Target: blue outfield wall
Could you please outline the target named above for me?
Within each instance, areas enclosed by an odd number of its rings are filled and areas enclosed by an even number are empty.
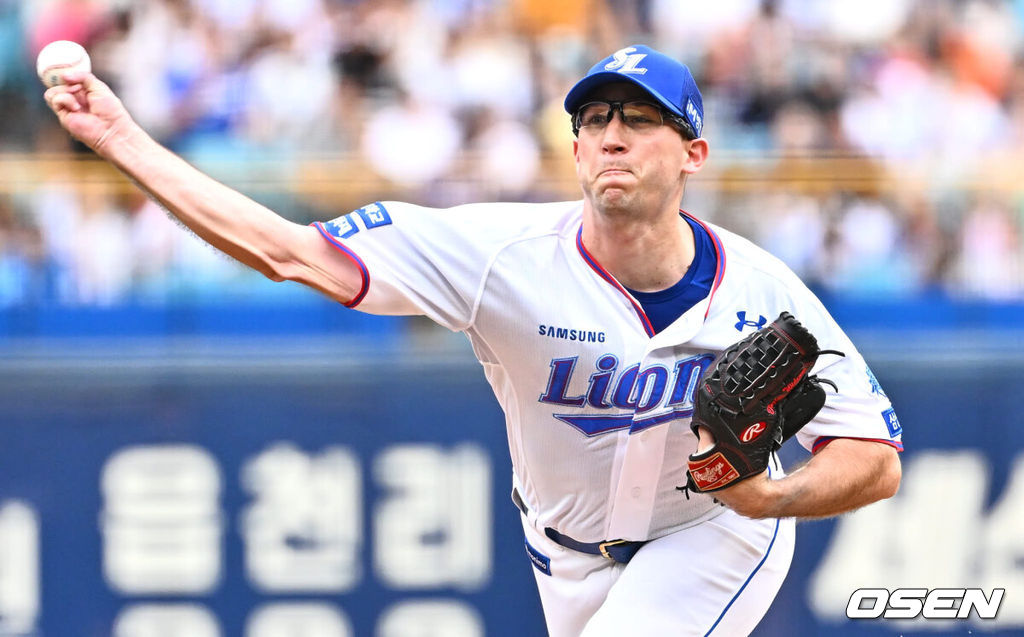
[[[100,346],[74,351],[75,339],[57,339],[57,352],[3,346],[0,377],[0,635],[138,635],[157,626],[169,637],[293,635],[297,637],[543,635],[543,622],[516,510],[509,501],[510,471],[503,417],[468,349],[406,350],[399,320],[371,320],[347,335],[314,330],[313,339],[279,349],[238,346],[230,328],[214,347],[186,341],[185,348]],[[1015,392],[1024,387],[1024,360],[1012,346],[996,355],[927,333],[907,331],[895,339],[863,333],[868,361],[896,406],[904,431],[904,483],[897,498],[835,520],[800,523],[794,567],[757,635],[1024,635],[1024,419]],[[893,589],[902,587],[1005,590],[997,620],[847,620],[844,611],[856,588]],[[806,454],[791,444],[783,451],[788,465],[801,461]]]
[[[400,334],[404,321],[393,317],[377,317],[343,309],[341,305],[295,285],[260,287],[276,293],[226,293],[219,298],[209,292],[190,301],[125,303],[111,306],[62,306],[49,304],[0,307],[0,347],[5,339],[106,337],[247,336],[374,334],[389,336]],[[843,327],[849,330],[883,330],[906,331],[956,330],[1017,331],[1017,345],[1024,331],[1024,302],[998,302],[955,299],[939,294],[903,299],[890,299],[838,297],[820,290],[818,295]]]
[[[3,578],[29,590],[35,578],[29,563],[0,574],[0,617],[17,619],[44,635],[110,635],[125,622],[164,627],[160,635],[322,635],[425,634],[416,628],[436,623],[442,634],[518,635],[542,633],[539,605],[523,550],[518,514],[508,499],[510,471],[502,415],[474,369],[463,364],[443,368],[368,360],[357,367],[290,362],[283,371],[262,365],[259,376],[200,363],[191,368],[114,369],[108,360],[100,369],[6,375],[0,394],[0,468],[0,547],[31,546],[22,537],[35,529],[39,541],[38,606],[4,594]],[[385,620],[396,611],[398,627],[384,632]]]
[[[133,337],[159,338],[170,337],[270,337],[300,334],[308,335],[333,336],[340,334],[373,335],[378,338],[389,338],[401,332],[403,320],[395,318],[383,318],[344,309],[340,304],[300,290],[289,294],[283,299],[246,300],[229,298],[218,302],[208,301],[189,303],[157,304],[138,303],[107,306],[62,307],[50,305],[28,306],[0,309],[0,345],[6,339],[45,338],[90,338]]]

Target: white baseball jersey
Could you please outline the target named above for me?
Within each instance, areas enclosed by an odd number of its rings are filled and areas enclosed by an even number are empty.
[[[506,416],[515,485],[528,509],[529,522],[539,529],[550,527],[585,543],[612,539],[645,540],[663,536],[719,514],[721,510],[706,494],[685,495],[675,488],[685,483],[687,459],[697,446],[689,425],[698,379],[719,352],[788,310],[815,335],[821,348],[845,351],[846,357],[823,355],[813,372],[838,384],[839,393],[830,392],[825,407],[796,437],[809,450],[833,437],[879,438],[901,449],[900,428],[890,404],[859,353],[816,298],[783,263],[741,237],[706,223],[718,254],[712,293],[656,335],[639,304],[587,251],[581,240],[582,201],[544,204],[476,204],[441,210],[394,202],[376,203],[315,227],[363,270],[363,288],[349,306],[375,314],[423,314],[449,329],[466,333]]]

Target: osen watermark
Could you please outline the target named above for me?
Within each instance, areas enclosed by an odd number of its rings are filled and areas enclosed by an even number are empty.
[[[883,588],[861,588],[853,592],[847,605],[846,614],[849,619],[910,619],[921,617],[928,619],[969,619],[972,609],[978,619],[995,619],[1006,589],[996,588],[987,596],[984,590],[975,588],[898,588],[891,591]]]

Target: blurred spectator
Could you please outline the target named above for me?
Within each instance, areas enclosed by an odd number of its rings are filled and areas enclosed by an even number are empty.
[[[23,304],[27,297],[28,268],[18,244],[20,239],[13,209],[9,201],[5,199],[0,199],[0,308],[4,308]]]
[[[894,36],[905,23],[911,6],[911,0],[841,0],[833,2],[817,2],[817,10],[808,14],[820,17],[823,33],[843,42],[859,44],[867,44],[885,42]],[[805,2],[802,4],[806,8],[809,3]]]
[[[13,86],[26,74],[24,66],[27,66],[28,56],[24,55],[25,45],[25,38],[22,27],[21,3],[17,0],[0,0],[0,42],[5,43],[0,49],[0,90]]]
[[[34,65],[29,64],[28,48],[23,27],[22,4],[20,0],[0,0],[0,52],[0,152],[30,146],[32,137],[32,127],[30,123],[35,115],[30,109],[30,98],[25,87],[36,86]]]
[[[56,296],[60,302],[74,303],[75,274],[73,270],[73,246],[74,234],[82,214],[77,193],[71,188],[51,183],[42,183],[35,188],[29,201],[31,217],[40,231],[45,252],[49,255],[54,272]]]
[[[71,40],[90,48],[102,34],[103,29],[107,26],[111,2],[104,0],[38,0],[25,7],[31,9],[28,16],[32,60],[47,43],[57,40]]]
[[[694,66],[722,33],[737,24],[748,23],[759,9],[760,0],[717,0],[713,2],[702,3],[698,10],[681,10],[677,0],[653,0],[651,7],[651,23],[653,30],[654,46],[668,54],[676,56]]]
[[[188,0],[154,0],[133,3],[126,17],[126,31],[118,34],[107,57],[110,65],[105,69],[115,79],[122,99],[137,121],[154,137],[173,146],[203,114],[199,109],[199,88],[204,77],[217,70],[212,68],[209,48],[217,39]]]
[[[485,24],[455,39],[449,56],[445,63],[452,71],[449,88],[453,92],[450,96],[457,108],[488,107],[513,118],[526,118],[531,115],[534,104],[530,53],[527,47],[509,33],[499,30],[495,24]]]
[[[942,43],[951,72],[957,81],[971,84],[985,91],[991,98],[999,99],[1004,95],[1011,75],[1014,51],[1020,44],[1019,24],[1015,25],[1012,10],[1008,4],[988,1],[972,0],[962,6],[962,17],[950,31]]]
[[[335,79],[330,65],[331,60],[320,54],[311,53],[299,45],[297,36],[282,33],[255,57],[250,66],[246,110],[246,134],[248,139],[264,147],[293,151],[309,146],[320,133],[333,96]]]
[[[461,143],[461,135],[458,122],[445,108],[423,103],[409,97],[398,103],[382,107],[370,113],[362,140],[362,149],[373,169],[380,175],[395,183],[412,187],[422,186],[444,175],[454,159]]]
[[[569,119],[561,107],[566,90],[600,55],[629,42],[648,42],[689,63],[704,92],[712,161],[694,181],[685,206],[702,216],[749,234],[810,281],[850,294],[911,294],[935,289],[990,298],[1024,300],[1024,198],[1018,181],[1024,150],[1024,3],[1020,0],[720,0],[686,12],[670,0],[0,0],[0,152],[28,153],[70,146],[42,102],[30,59],[45,42],[63,37],[87,44],[97,73],[114,85],[137,120],[155,137],[207,168],[220,165],[224,177],[261,182],[266,174],[281,182],[281,193],[264,193],[283,214],[308,222],[313,208],[330,213],[364,195],[349,174],[327,195],[292,190],[288,181],[319,158],[337,159],[352,170],[371,171],[392,183],[383,193],[435,205],[494,198],[528,200],[574,196]],[[0,306],[50,301],[102,304],[141,298],[160,300],[240,289],[240,269],[176,227],[155,204],[117,188],[75,187],[45,171],[28,184],[9,177],[0,193]],[[818,175],[814,162],[850,154],[878,157],[869,175],[856,166]],[[764,193],[759,180],[793,156],[806,164]],[[564,192],[541,191],[566,182]]]
[[[809,102],[792,98],[779,106],[772,123],[772,137],[775,148],[783,152],[804,154],[814,151],[827,150],[829,139],[825,121]]]
[[[142,299],[157,300],[166,300],[177,245],[184,240],[194,240],[184,229],[171,220],[165,211],[141,192],[133,190],[122,194],[117,198],[120,206],[128,216],[129,245],[131,252],[127,266],[132,283],[133,295]]]
[[[856,199],[844,208],[836,226],[831,258],[825,271],[824,284],[834,290],[848,294],[871,296],[885,295],[894,296],[905,295],[920,289],[920,281],[916,280],[914,268],[902,246],[901,230],[893,212],[882,201],[875,199]]]
[[[814,281],[819,278],[820,260],[824,244],[826,227],[824,218],[819,202],[813,198],[784,192],[778,192],[758,200],[754,219],[756,243],[778,257],[805,280]]]
[[[528,127],[504,113],[493,109],[484,109],[478,116],[478,130],[473,133],[468,143],[471,156],[476,158],[473,177],[491,191],[485,195],[488,199],[499,200],[529,199],[529,190],[534,184],[540,168],[540,150],[535,137]]]
[[[944,278],[950,269],[953,256],[953,238],[948,230],[941,224],[934,206],[924,195],[916,194],[904,201],[902,210],[906,210],[903,231],[903,242],[909,263],[914,270],[914,278],[920,282],[920,291],[925,292],[936,292],[944,282]]]
[[[1001,300],[1020,299],[1024,290],[1024,278],[1022,274],[1022,239],[1019,225],[1015,221],[1009,209],[1003,202],[989,198],[983,198],[969,210],[962,226],[956,266],[956,278],[965,295]]]
[[[114,202],[107,193],[97,189],[90,188],[82,190],[80,215],[71,231],[71,265],[75,284],[72,291],[72,301],[77,304],[98,305],[110,305],[126,300],[129,294],[131,279],[131,247],[129,229],[123,211],[114,208]]]
[[[730,48],[742,52],[743,58],[732,63],[740,62],[740,68],[726,71],[724,75],[742,83],[741,91],[748,96],[740,117],[745,124],[769,124],[786,100],[794,94],[794,70],[789,66],[794,63],[795,33],[792,24],[778,13],[778,2],[771,0],[763,0],[758,12],[734,38],[723,37],[720,41]],[[715,43],[711,44],[713,54]]]

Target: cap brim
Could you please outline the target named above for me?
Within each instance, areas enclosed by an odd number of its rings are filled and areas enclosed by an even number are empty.
[[[568,93],[564,102],[564,109],[572,115],[584,102],[590,92],[602,85],[617,82],[628,82],[637,85],[657,100],[660,104],[673,113],[685,119],[685,115],[672,102],[659,92],[651,88],[641,81],[640,77],[633,76],[614,71],[603,71],[584,77]]]

